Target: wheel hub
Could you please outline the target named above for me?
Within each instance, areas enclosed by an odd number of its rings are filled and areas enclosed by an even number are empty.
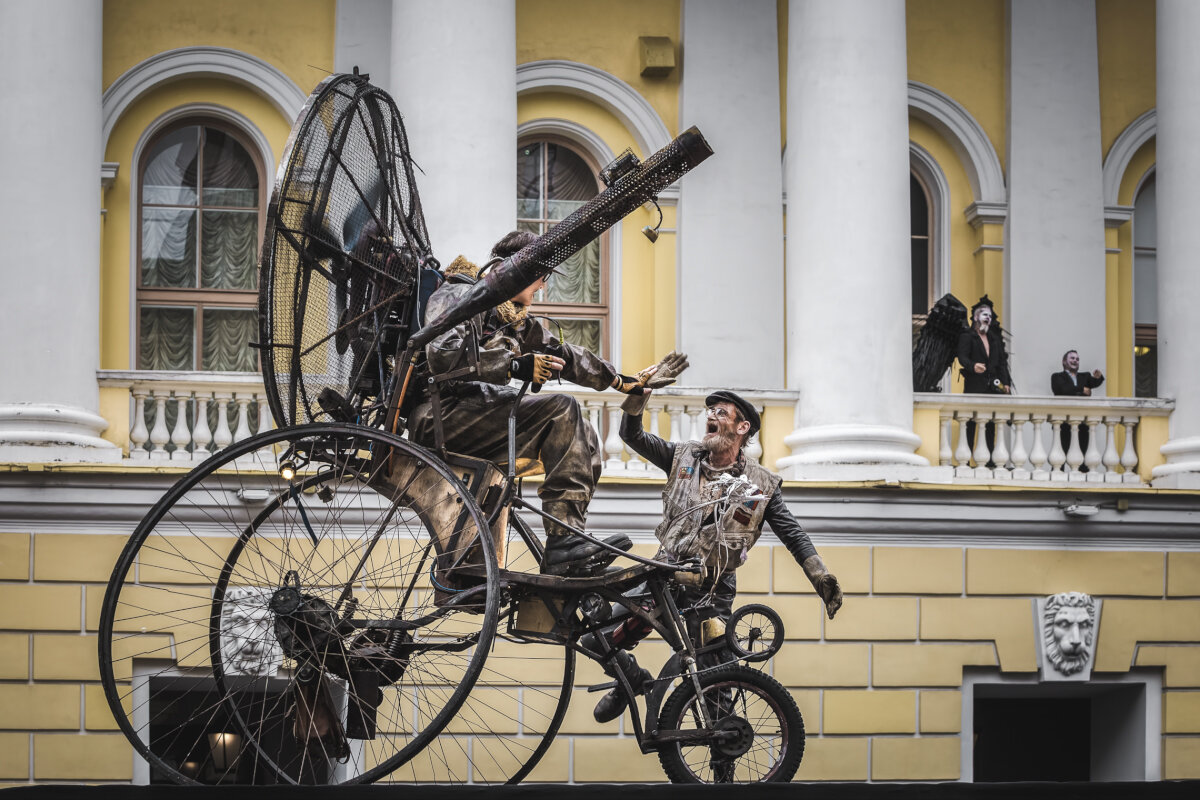
[[[717,734],[713,749],[718,754],[725,757],[734,758],[741,756],[749,750],[754,741],[754,731],[749,722],[742,717],[732,716],[716,721],[715,728]]]

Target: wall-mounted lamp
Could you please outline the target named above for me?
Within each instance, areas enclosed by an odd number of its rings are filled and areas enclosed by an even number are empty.
[[[218,770],[226,770],[236,762],[242,745],[240,734],[228,732],[208,733],[208,737],[214,768]]]
[[[663,222],[663,214],[656,197],[650,201],[658,212],[658,221],[656,225],[652,227],[648,225],[643,227],[642,233],[652,244],[656,242],[659,234],[659,230]]]
[[[1100,509],[1097,505],[1075,503],[1068,506],[1063,509],[1063,513],[1067,516],[1072,517],[1088,517],[1098,514]]]

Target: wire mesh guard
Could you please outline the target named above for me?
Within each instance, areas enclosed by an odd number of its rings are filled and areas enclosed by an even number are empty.
[[[361,75],[333,75],[316,87],[293,128],[281,163],[268,213],[260,275],[260,329],[264,378],[271,409],[279,426],[290,426],[315,421],[360,421],[368,423],[389,376],[388,357],[414,320],[415,285],[420,267],[431,253],[403,122],[391,98]]]

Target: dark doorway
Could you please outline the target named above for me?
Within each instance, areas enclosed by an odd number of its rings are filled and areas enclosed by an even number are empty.
[[[172,681],[173,689],[154,689],[150,706],[149,746],[153,752],[184,774],[210,784],[232,784],[321,783],[328,779],[329,764],[306,756],[283,725],[258,729],[258,742],[248,741],[245,728],[236,722],[226,702],[215,691],[211,680],[178,678]],[[277,691],[242,693],[237,710],[242,719],[254,720],[264,718],[263,708],[288,701]],[[150,784],[172,784],[169,777],[152,764],[150,774]],[[268,759],[278,765],[278,770],[268,763]]]
[[[1094,675],[1091,681],[1067,682],[975,683],[972,692],[973,721],[972,780],[983,782],[1016,781],[1137,781],[1149,779],[1147,749],[1157,747],[1158,731],[1147,725],[1148,702],[1159,703],[1157,691],[1150,701],[1149,682],[1130,680],[1119,682],[1105,681]]]
[[[1061,699],[1047,698],[993,698],[976,700],[974,712],[974,780],[980,782],[1021,781],[1090,781],[1091,745],[1091,697]]]

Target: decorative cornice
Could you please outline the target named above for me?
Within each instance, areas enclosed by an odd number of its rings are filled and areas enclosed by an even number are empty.
[[[645,157],[667,145],[671,140],[670,133],[658,114],[645,98],[628,84],[605,71],[589,65],[565,60],[542,60],[517,66],[517,94],[557,91],[580,96],[595,102],[615,114],[628,129]]]
[[[977,201],[970,204],[964,211],[967,220],[975,229],[984,224],[1004,224],[1007,217],[1007,203],[1003,202],[997,203],[988,203]]]
[[[249,54],[228,48],[197,46],[180,48],[157,54],[141,62],[123,74],[104,92],[102,102],[102,147],[106,147],[113,128],[126,109],[145,93],[164,83],[182,78],[214,75],[228,78],[246,85],[265,96],[290,123],[296,119],[307,98],[307,94],[280,70],[267,62]]]
[[[962,159],[970,181],[976,202],[987,204],[1006,204],[1005,180],[999,159],[990,140],[980,124],[964,107],[946,95],[930,86],[914,81],[908,81],[908,105],[915,115],[930,123],[944,134]]]
[[[1134,155],[1145,143],[1156,136],[1157,123],[1156,109],[1151,109],[1134,120],[1114,141],[1104,162],[1102,183],[1104,203],[1107,211],[1108,207],[1120,207],[1119,198],[1120,187],[1126,171]]]
[[[1110,228],[1117,228],[1124,224],[1132,219],[1135,208],[1133,206],[1113,205],[1105,205],[1104,214],[1105,227]]]
[[[101,187],[106,190],[114,183],[119,171],[120,166],[119,162],[102,162],[100,170]]]

